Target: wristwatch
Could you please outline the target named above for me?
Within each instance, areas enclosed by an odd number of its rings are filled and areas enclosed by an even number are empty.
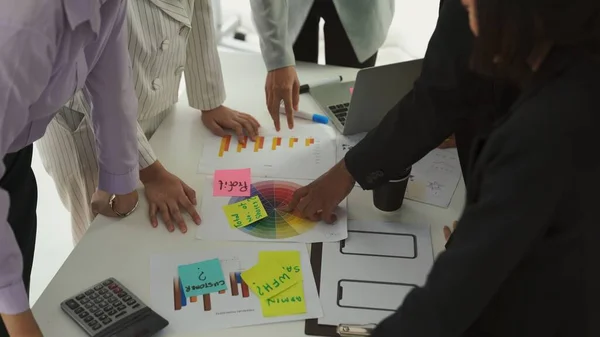
[[[126,217],[133,213],[136,209],[138,205],[139,201],[139,198],[136,202],[134,206],[131,210],[126,213],[122,213],[118,212],[115,208],[115,201],[116,195],[114,194],[112,194],[109,200],[109,205],[111,209],[117,216],[122,217]]]

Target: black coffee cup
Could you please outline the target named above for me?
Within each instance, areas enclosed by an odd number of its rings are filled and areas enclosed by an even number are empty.
[[[409,178],[410,178],[411,168],[407,168],[399,178],[390,180],[372,191],[373,195],[373,202],[376,208],[382,211],[389,212],[395,211],[401,208],[404,198]]]

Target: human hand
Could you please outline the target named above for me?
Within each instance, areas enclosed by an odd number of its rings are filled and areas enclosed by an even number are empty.
[[[18,337],[44,337],[39,327],[36,322],[31,310],[29,310],[22,313],[14,315],[1,314],[2,321],[3,321],[9,336]]]
[[[456,221],[454,221],[452,226],[452,230],[450,227],[446,226],[445,225],[443,229],[445,240],[448,241],[451,235],[456,228],[458,222]]]
[[[175,228],[173,222],[177,223],[178,227],[182,233],[187,233],[187,227],[179,209],[182,208],[187,211],[197,225],[200,224],[201,219],[195,208],[197,203],[195,191],[187,185],[180,179],[166,170],[159,161],[157,161],[144,169],[140,170],[140,179],[145,187],[145,194],[149,204],[150,222],[153,227],[158,227],[157,214],[159,212],[169,232],[173,232]]]
[[[91,208],[94,215],[101,214],[108,217],[116,217],[120,216],[116,212],[123,214],[127,214],[135,208],[138,202],[138,194],[135,190],[129,194],[121,195],[116,195],[111,209],[109,202],[111,194],[105,191],[97,189],[92,196],[91,201]]]
[[[283,100],[285,108],[288,126],[291,130],[294,124],[293,113],[298,110],[299,98],[299,90],[300,86],[296,71],[294,66],[290,66],[269,71],[267,75],[265,88],[267,108],[274,122],[276,130],[280,131],[280,109],[281,101]]]
[[[342,200],[348,196],[355,184],[355,180],[346,168],[344,160],[342,160],[322,176],[308,185],[301,188],[295,191],[291,203],[285,207],[284,211],[289,212],[297,209],[304,217],[315,221],[322,220],[329,224],[336,222],[336,217],[333,212]]]
[[[244,135],[247,134],[253,142],[258,135],[260,124],[255,118],[248,114],[237,111],[222,105],[214,109],[202,111],[202,120],[204,125],[214,134],[218,136],[225,136],[226,134],[225,129],[230,129],[235,132],[240,142],[244,139]]]
[[[438,146],[438,148],[443,149],[452,148],[456,148],[456,143],[454,134],[444,140],[444,142]]]

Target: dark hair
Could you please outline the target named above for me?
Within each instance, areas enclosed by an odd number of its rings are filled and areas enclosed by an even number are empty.
[[[550,43],[557,47],[567,47],[582,48],[589,52],[597,54],[600,52],[600,0],[476,0],[477,17],[479,29],[478,36],[475,40],[471,62],[473,69],[479,72],[496,77],[507,78],[521,82],[533,72],[528,61],[534,49],[545,43]]]

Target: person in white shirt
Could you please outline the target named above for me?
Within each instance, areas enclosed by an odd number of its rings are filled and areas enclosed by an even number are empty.
[[[265,87],[268,110],[274,121],[276,129],[280,130],[279,107],[282,100],[285,104],[288,127],[293,128],[293,111],[298,110],[299,92],[299,82],[294,65],[296,61],[303,61],[317,63],[318,59],[319,33],[319,22],[322,18],[325,22],[324,26],[325,54],[326,64],[360,68],[369,67],[375,65],[378,50],[385,40],[394,14],[395,0],[371,0],[365,1],[351,0],[310,0],[306,1],[278,0],[251,0],[251,6],[256,27],[259,35],[262,54],[268,71]]]
[[[184,69],[189,102],[192,107],[201,110],[203,123],[216,135],[224,135],[227,129],[232,129],[240,138],[246,134],[253,139],[258,133],[259,123],[249,115],[223,106],[225,92],[217,48],[213,15],[210,0],[130,0],[127,5],[128,47],[133,69],[133,79],[139,103],[138,116],[138,134],[140,178],[145,187],[145,193],[150,205],[150,222],[155,228],[158,224],[157,213],[171,232],[177,227],[184,233],[188,229],[180,212],[187,211],[196,223],[201,221],[195,209],[196,199],[194,191],[182,181],[163,167],[152,150],[148,140],[167,116],[172,113],[178,98],[179,86]],[[89,118],[90,106],[82,93],[78,92],[70,103],[64,106],[50,124],[44,137],[36,144],[46,170],[54,180],[62,202],[71,213],[73,239],[76,244],[81,239],[94,217],[96,205],[105,205],[109,196],[92,197],[98,185],[97,162],[93,139],[93,130]]]

